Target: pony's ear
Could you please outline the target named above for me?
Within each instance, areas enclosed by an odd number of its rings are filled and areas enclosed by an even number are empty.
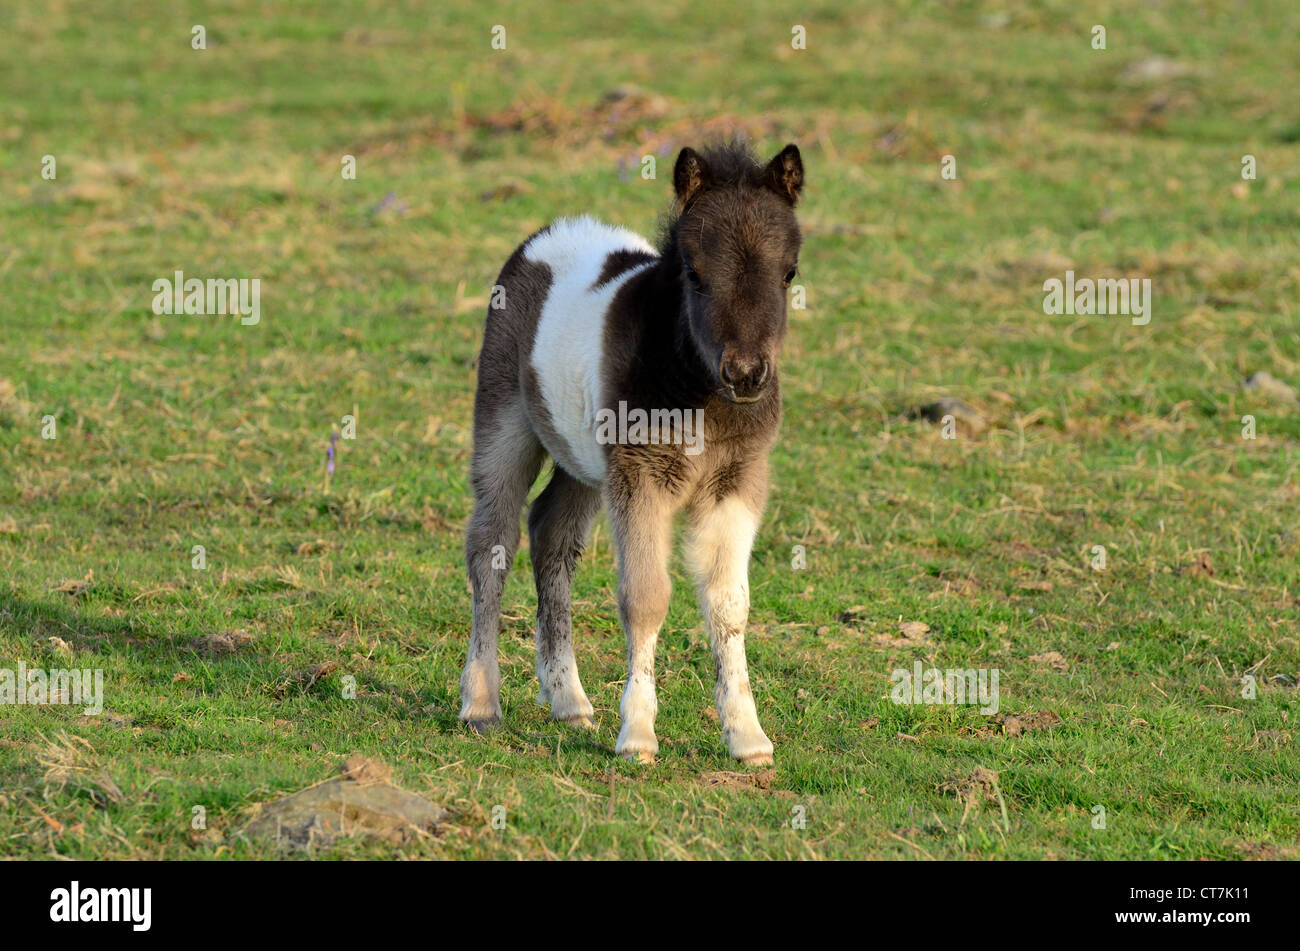
[[[673,176],[674,187],[680,208],[684,209],[707,185],[709,180],[709,170],[702,157],[694,150],[685,146],[679,154],[675,164]]]
[[[798,148],[793,144],[788,144],[768,165],[764,174],[766,184],[792,205],[796,204],[803,185],[803,166]]]

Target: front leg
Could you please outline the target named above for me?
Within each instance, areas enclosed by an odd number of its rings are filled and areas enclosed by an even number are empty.
[[[690,561],[699,589],[701,605],[714,655],[716,675],[715,696],[716,709],[730,755],[750,765],[772,764],[773,746],[760,725],[751,691],[743,638],[749,607],[747,568],[759,515],[741,496],[733,495],[694,513]]]
[[[668,565],[671,548],[672,507],[665,500],[648,491],[624,491],[616,480],[606,489],[611,526],[618,552],[619,572],[618,600],[620,620],[626,634],[628,649],[628,673],[620,708],[622,725],[615,749],[622,756],[643,762],[652,762],[658,750],[654,727],[657,708],[654,674],[654,655],[659,631],[668,611],[671,589]]]

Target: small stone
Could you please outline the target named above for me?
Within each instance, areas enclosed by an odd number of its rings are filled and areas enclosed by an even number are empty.
[[[978,434],[987,429],[987,422],[979,412],[964,402],[953,397],[943,397],[936,401],[917,408],[912,414],[933,423],[940,423],[948,416],[952,416],[955,422],[962,425],[972,434]]]
[[[1183,76],[1188,72],[1188,68],[1182,64],[1170,59],[1158,55],[1144,58],[1131,64],[1124,70],[1122,77],[1126,82],[1133,83],[1156,82]]]
[[[899,630],[903,637],[909,640],[919,640],[924,639],[926,634],[931,630],[930,626],[924,622],[916,621],[907,621],[899,624]]]
[[[1256,371],[1242,383],[1242,387],[1247,391],[1278,402],[1295,404],[1300,401],[1294,388],[1265,371]]]

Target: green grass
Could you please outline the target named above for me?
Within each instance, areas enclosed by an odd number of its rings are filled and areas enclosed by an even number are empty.
[[[234,836],[257,804],[327,777],[354,751],[385,760],[401,784],[452,809],[446,833],[398,847],[348,840],[317,854],[344,856],[1090,858],[1296,856],[1300,833],[1295,687],[1300,675],[1300,411],[1240,389],[1256,369],[1299,385],[1300,8],[1288,0],[1170,4],[984,3],[784,4],[757,0],[744,18],[707,3],[604,6],[597,15],[550,3],[281,5],[137,3],[108,15],[91,3],[17,3],[0,10],[0,663],[104,668],[107,712],[95,718],[63,706],[0,707],[0,855],[28,858],[249,857],[276,854]],[[808,168],[801,273],[810,307],[793,313],[782,378],[788,401],[771,502],[753,559],[749,658],[761,720],[777,747],[775,771],[751,786],[710,782],[732,767],[710,716],[712,663],[681,565],[658,656],[660,761],[642,768],[613,756],[624,657],[609,531],[600,524],[575,582],[575,640],[600,730],[591,737],[554,725],[534,702],[531,583],[525,547],[507,589],[502,649],[504,728],[482,738],[458,727],[456,689],[470,617],[462,560],[475,352],[489,286],[514,245],[554,216],[585,211],[648,233],[665,209],[673,150],[737,128],[768,151],[797,140]],[[1008,736],[970,707],[893,705],[889,674],[917,659],[935,667],[998,667],[1003,713],[1056,713],[1057,727]],[[1152,279],[1153,321],[1043,315],[1041,283],[1065,272]],[[152,315],[150,283],[179,268],[192,277],[260,277],[263,321]],[[905,411],[946,394],[983,410],[989,431],[952,440]],[[71,782],[46,772],[61,733],[87,741]],[[329,431],[356,412],[328,493],[322,472]],[[200,654],[194,640],[239,629],[254,639],[225,657]],[[976,767],[998,771],[996,791],[962,793]],[[1157,56],[1182,69],[1148,80],[1129,69]],[[930,625],[922,643],[894,642],[900,620]],[[338,669],[306,688],[294,675],[331,661]],[[657,181],[637,174],[645,153],[660,154]],[[790,50],[792,24],[808,26],[808,50]],[[190,49],[192,24],[207,25],[208,50]],[[627,83],[643,91],[612,105],[604,94]],[[358,157],[357,180],[340,178],[341,155]],[[956,156],[958,180],[939,178],[942,155]],[[1245,153],[1258,157],[1258,180],[1241,181]],[[1095,23],[1108,26],[1108,49],[1089,47]],[[489,48],[496,23],[507,26],[507,50]],[[191,569],[191,546],[206,546],[207,570]],[[1090,569],[1092,546],[1106,546],[1106,571]],[[1259,438],[1242,439],[1242,415],[1255,415]],[[208,830],[191,829],[192,806],[207,809]],[[508,810],[503,832],[487,822],[495,805]]]

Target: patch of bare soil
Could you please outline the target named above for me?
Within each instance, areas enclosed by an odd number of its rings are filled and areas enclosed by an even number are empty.
[[[307,541],[305,541],[298,545],[295,550],[297,555],[302,556],[309,556],[328,553],[337,549],[337,544],[320,538]]]
[[[670,104],[666,97],[632,85],[624,85],[608,91],[597,103],[585,109],[573,109],[556,99],[531,97],[498,112],[482,116],[466,116],[467,124],[494,132],[516,132],[562,140],[566,137],[580,136],[585,141],[593,129],[600,138],[611,141],[638,124],[662,118],[670,113]]]
[[[1065,672],[1069,667],[1069,662],[1063,655],[1056,651],[1051,651],[1029,656],[1029,661],[1047,666],[1054,670]]]
[[[993,728],[979,730],[976,735],[985,736],[993,735],[999,731],[1005,736],[1014,737],[1039,730],[1053,729],[1061,724],[1061,718],[1056,713],[1049,711],[1015,714],[999,713],[989,717]]]
[[[930,643],[931,628],[924,621],[899,621],[892,632],[877,632],[871,635],[871,639],[874,644],[885,647],[915,647]],[[862,606],[853,606],[840,613],[837,619],[843,624],[851,628],[858,629],[869,618],[869,608]]]
[[[1265,861],[1275,861],[1295,858],[1297,853],[1294,848],[1283,848],[1273,843],[1257,842],[1244,840],[1232,844],[1244,860]]]
[[[645,154],[666,155],[685,144],[739,137],[754,141],[781,137],[776,133],[785,131],[772,116],[715,115],[705,118],[671,118],[685,111],[664,95],[632,84],[615,87],[588,105],[574,105],[539,90],[530,90],[511,106],[489,113],[462,112],[452,117],[424,120],[415,127],[397,130],[357,143],[355,153],[388,154],[399,151],[427,148],[430,143],[448,149],[464,143],[468,134],[476,132],[524,137],[530,144],[558,148],[586,148],[597,142],[635,151],[630,160],[635,166]],[[508,197],[489,193],[484,200]]]
[[[304,691],[310,690],[316,683],[337,671],[339,666],[337,661],[328,661],[297,671],[290,672],[281,677],[274,686],[274,693],[278,696],[283,696],[296,689]]]
[[[875,633],[872,638],[873,643],[879,646],[905,648],[922,646],[930,643],[931,639],[929,635],[931,629],[928,624],[918,621],[900,622],[897,627],[898,635],[887,632]]]
[[[940,784],[939,789],[946,792],[954,792],[964,804],[963,816],[959,827],[963,826],[972,812],[978,812],[984,803],[996,803],[1001,809],[1004,825],[1009,825],[1005,803],[999,785],[999,772],[978,765],[968,776],[956,777]]]
[[[750,772],[730,771],[720,771],[703,773],[700,777],[701,783],[708,788],[751,789],[762,791],[783,798],[798,798],[793,791],[772,788],[777,776],[776,770],[768,768]]]
[[[87,592],[93,586],[93,576],[94,574],[93,569],[88,571],[83,579],[72,579],[66,580],[54,589],[58,592],[67,594],[71,597],[76,598]]]
[[[1216,574],[1216,570],[1208,553],[1202,552],[1197,554],[1195,561],[1190,565],[1183,568],[1181,572],[1184,576],[1195,577],[1212,577]]]
[[[329,844],[339,837],[369,837],[399,844],[436,830],[447,819],[448,811],[422,797],[393,785],[391,771],[384,763],[354,755],[342,765],[339,778],[326,781],[258,807],[257,813],[238,834],[249,837],[274,839],[278,845],[293,848],[307,848]]]
[[[983,800],[990,802],[997,802],[996,792],[999,778],[998,772],[978,765],[968,776],[955,777],[939,785],[940,791],[955,792],[964,799]]]
[[[232,631],[215,633],[198,637],[190,645],[191,649],[206,656],[220,656],[233,653],[251,643],[253,639],[251,633],[242,629]]]

